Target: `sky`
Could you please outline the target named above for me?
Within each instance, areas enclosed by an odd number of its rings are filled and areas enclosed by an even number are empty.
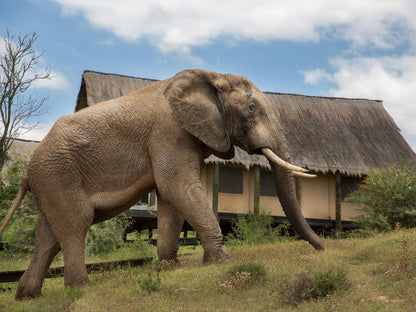
[[[39,123],[38,127],[20,136],[26,139],[41,140],[60,116],[73,113],[83,71],[89,70],[163,80],[172,76],[181,70],[191,68],[201,68],[223,73],[230,73],[245,76],[265,91],[321,96],[376,99],[383,101],[385,108],[394,119],[408,143],[416,152],[416,17],[416,1],[412,0],[259,0],[255,1],[241,0],[151,0],[0,0],[0,39],[4,37],[7,30],[12,34],[21,35],[35,32],[39,35],[34,48],[37,53],[43,53],[37,68],[38,72],[48,68],[53,77],[33,86],[32,91],[41,97],[47,96],[48,113],[27,122]],[[4,40],[0,40],[0,53],[4,53]]]

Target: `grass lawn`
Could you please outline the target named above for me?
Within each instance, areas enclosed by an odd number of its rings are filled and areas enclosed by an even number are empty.
[[[17,283],[6,284],[2,287],[12,287],[11,291],[0,292],[0,311],[261,311],[416,311],[416,230],[401,230],[364,239],[355,238],[335,240],[326,239],[326,251],[319,252],[303,241],[225,248],[231,259],[229,263],[202,265],[202,248],[183,249],[179,265],[175,266],[164,265],[160,268],[153,264],[140,268],[133,268],[89,275],[93,285],[82,289],[63,289],[63,278],[49,279],[44,282],[42,298],[20,301],[14,300]],[[347,280],[346,287],[336,287],[327,295],[310,298],[303,295],[315,287],[307,277],[324,276],[320,283],[327,284],[332,280],[328,272],[343,273]],[[249,283],[250,275],[239,275],[231,279],[227,272],[232,268],[245,263],[260,264],[266,271],[264,279],[256,283]],[[15,258],[10,261],[0,256],[0,270],[9,270],[22,269],[27,265],[28,259]],[[142,256],[133,252],[122,251],[120,258]],[[111,260],[107,257],[94,259],[100,261]],[[305,296],[306,300],[296,300]]]

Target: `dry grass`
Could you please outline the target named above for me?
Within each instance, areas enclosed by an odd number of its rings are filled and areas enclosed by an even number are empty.
[[[64,289],[62,278],[46,280],[41,298],[18,302],[14,301],[15,284],[11,284],[12,292],[0,293],[0,311],[304,311],[416,311],[416,231],[398,231],[365,239],[326,240],[326,251],[318,252],[302,241],[232,248],[226,250],[233,260],[229,263],[223,264],[201,265],[202,255],[200,248],[194,254],[181,256],[181,264],[175,267],[165,266],[160,273],[160,289],[149,294],[140,285],[140,280],[147,276],[152,267],[135,268],[91,275],[92,286],[84,289]],[[296,305],[285,303],[282,289],[302,272],[310,274],[321,273],[329,270],[346,272],[350,287],[342,291],[337,291],[323,298],[305,300]],[[248,262],[260,264],[266,268],[266,277],[262,282],[243,287],[224,287],[220,285],[226,280],[227,272],[234,266]],[[247,277],[240,272],[241,280]]]

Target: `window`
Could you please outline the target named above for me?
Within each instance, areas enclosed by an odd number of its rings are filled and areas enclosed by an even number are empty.
[[[219,166],[219,192],[224,193],[239,194],[243,194],[243,168],[227,167]]]
[[[341,201],[344,201],[351,193],[359,190],[360,180],[361,182],[360,178],[348,177],[341,177]]]
[[[275,187],[274,177],[273,173],[270,171],[261,170],[260,173],[260,195],[263,196],[277,196],[276,185]]]

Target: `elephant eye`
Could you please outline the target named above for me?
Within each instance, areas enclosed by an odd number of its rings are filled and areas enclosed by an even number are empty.
[[[248,106],[250,112],[254,112],[256,109],[256,104],[254,103],[249,104],[249,108]]]

